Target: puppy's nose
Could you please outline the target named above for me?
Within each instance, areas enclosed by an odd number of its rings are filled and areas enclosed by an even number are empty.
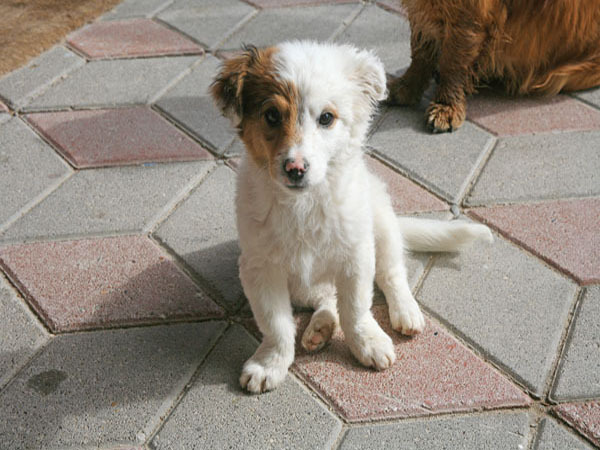
[[[299,160],[287,159],[284,161],[283,168],[285,173],[289,180],[295,183],[301,181],[308,169],[309,163],[302,159],[301,161]]]

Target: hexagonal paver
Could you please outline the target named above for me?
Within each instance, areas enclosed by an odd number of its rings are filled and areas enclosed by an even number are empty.
[[[193,69],[191,73],[180,81],[157,101],[157,105],[161,110],[183,126],[187,130],[201,140],[218,153],[223,154],[232,144],[236,133],[229,120],[224,117],[216,106],[213,99],[209,94],[209,87],[218,71],[220,61],[212,56],[208,56],[205,60]]]
[[[284,40],[309,39],[323,41],[333,36],[337,29],[345,24],[358,12],[363,8],[359,4],[341,4],[339,5],[325,5],[309,7],[279,8],[262,10],[224,43],[220,47],[224,49],[239,49],[244,44],[252,44],[258,47],[264,47],[276,44]]]
[[[129,57],[169,55],[186,54],[199,54],[203,53],[202,47],[182,35],[167,28],[149,19],[138,18],[134,19],[93,23],[74,32],[67,37],[68,44],[91,59]]]
[[[597,149],[600,131],[589,131],[504,138],[499,141],[466,201],[468,205],[476,206],[485,204],[537,200],[553,200],[559,198],[598,196],[600,191],[600,153]]]
[[[545,418],[538,427],[538,431],[533,448],[537,450],[563,450],[567,449],[572,450],[591,450],[593,447],[571,432],[567,430],[565,426],[561,426],[554,420],[549,418]]]
[[[83,168],[129,164],[157,161],[184,161],[198,159],[212,159],[211,155],[199,145],[148,107],[135,107],[104,110],[87,110],[29,114],[26,119],[31,123],[77,168]]]
[[[600,282],[600,235],[599,231],[600,221],[600,199],[576,200],[486,208],[477,208],[470,211],[472,215],[479,218],[499,231],[553,265],[573,276],[579,283],[586,284]]]
[[[600,286],[593,286],[586,289],[582,297],[578,312],[576,314],[575,319],[557,374],[557,378],[551,395],[553,399],[561,400],[572,399],[583,399],[595,397],[600,397],[600,324],[597,319],[600,315]]]
[[[143,443],[152,431],[162,421],[225,326],[223,322],[206,322],[198,324],[184,324],[66,335],[54,338],[33,363],[26,367],[10,385],[0,393],[0,407],[2,414],[0,433],[5,443],[9,443],[11,448],[38,448],[51,449],[104,447]]]
[[[526,448],[529,423],[529,419],[526,413],[504,413],[502,414],[480,414],[473,416],[442,418],[436,418],[431,420],[404,422],[393,424],[359,427],[350,428],[344,437],[340,445],[339,450],[385,450],[395,448],[406,450],[433,449],[451,449],[478,450],[488,448],[509,450]]]
[[[384,114],[383,118],[368,141],[368,145],[378,154],[410,177],[430,187],[431,190],[450,202],[457,202],[464,194],[475,172],[490,149],[494,141],[492,136],[468,123],[455,133],[434,135],[425,129],[424,112],[425,105],[423,102],[419,108],[391,108]]]
[[[274,8],[294,6],[302,6],[315,5],[327,3],[356,3],[356,0],[246,0],[250,3],[258,7],[263,8]]]
[[[145,236],[126,236],[120,237],[73,241],[49,242],[11,246],[0,248],[0,263],[52,331],[58,332],[141,323],[157,322],[174,319],[222,316],[223,311],[199,290],[189,278],[173,263],[171,259]]]
[[[54,151],[16,117],[0,125],[0,177],[0,192],[2,192],[2,199],[0,203],[0,233],[7,223],[16,218],[23,209],[58,186],[71,172],[67,164],[58,157]]]
[[[576,97],[581,99],[595,106],[600,108],[600,86],[595,88],[589,89],[584,91],[580,91],[572,94]]]
[[[600,446],[600,402],[596,401],[591,401],[586,403],[570,404],[565,404],[557,406],[555,410],[558,416],[577,429],[581,433],[591,440],[595,445]]]
[[[572,131],[600,129],[600,111],[592,108],[585,104],[565,95],[560,95],[552,97],[508,97],[492,91],[486,91],[468,99],[467,113],[468,119],[497,135],[511,135],[549,133],[555,133],[561,131]]]
[[[124,0],[114,7],[112,10],[101,16],[100,20],[110,20],[125,19],[141,17],[152,17],[171,4],[173,0]]]
[[[403,5],[403,0],[377,0],[377,4],[386,9],[390,11],[406,15],[406,11]]]
[[[395,73],[409,65],[411,60],[410,43],[410,28],[406,18],[398,14],[388,11],[375,5],[368,5],[360,14],[340,35],[336,37],[336,41],[343,43],[352,43],[360,48],[373,49],[382,60],[388,73]]]
[[[214,166],[206,162],[190,162],[166,164],[147,164],[142,166],[80,171],[71,177],[42,201],[0,234],[0,242],[19,242],[49,238],[54,239],[114,233],[127,234],[138,233],[150,227],[167,213]]]
[[[182,31],[207,47],[214,48],[257,11],[247,3],[237,0],[221,0],[217,2],[210,0],[177,0],[157,15],[161,20]]]
[[[198,273],[223,300],[225,305],[231,310],[237,309],[243,297],[243,291],[239,280],[237,262],[239,255],[234,207],[235,187],[235,173],[227,167],[221,166],[204,181],[155,232],[156,236],[182,258],[192,269]]]
[[[43,345],[48,339],[48,335],[35,317],[28,309],[25,303],[0,272],[0,315],[2,319],[2,327],[0,327],[0,389],[4,386],[18,371]]]
[[[367,162],[370,170],[386,183],[391,198],[393,203],[394,210],[399,214],[406,214],[430,211],[443,211],[448,210],[448,205],[434,196],[405,177],[397,173],[382,163],[373,158],[368,158]]]
[[[27,110],[66,109],[72,107],[109,107],[120,105],[147,104],[162,92],[194,63],[199,60],[199,56],[182,56],[178,57],[144,58],[125,60],[93,61],[74,71],[67,77],[58,82],[27,105]]]
[[[7,106],[1,101],[0,102],[0,112],[8,112],[9,110]]]
[[[484,354],[506,368],[536,396],[542,395],[547,378],[550,374],[564,329],[577,292],[576,285],[516,247],[500,238],[492,244],[476,244],[471,248],[458,254],[440,255],[435,261],[416,298],[437,316],[482,350]]]
[[[393,367],[383,372],[378,372],[361,366],[351,354],[340,331],[325,349],[315,354],[307,354],[298,344],[296,358],[293,369],[327,399],[350,422],[380,419],[422,416],[445,412],[490,409],[512,406],[527,406],[530,402],[529,398],[495,370],[484,362],[440,327],[428,320],[425,332],[411,339],[404,337],[391,329],[386,306],[374,306],[374,313],[378,321],[394,341],[397,359]],[[300,337],[310,317],[304,314],[297,330]]]
[[[253,450],[292,448],[297,449],[331,449],[341,429],[341,422],[334,417],[305,389],[289,376],[283,384],[274,391],[255,397],[241,391],[238,379],[243,362],[251,356],[256,347],[255,341],[239,325],[234,325],[219,342],[202,367],[197,378],[181,402],[173,412],[152,443],[154,449],[184,448],[240,448]]]

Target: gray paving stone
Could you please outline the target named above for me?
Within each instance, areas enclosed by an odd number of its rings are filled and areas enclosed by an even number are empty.
[[[36,318],[30,311],[23,300],[0,272],[0,317],[2,317],[2,325],[0,329],[0,388],[2,388],[48,339],[48,335]]]
[[[375,152],[395,166],[408,176],[425,184],[442,197],[451,202],[458,202],[463,195],[474,173],[494,141],[491,135],[468,123],[455,132],[435,135],[426,130],[424,116],[425,102],[418,108],[390,108],[387,112],[370,138],[368,144]]]
[[[41,110],[74,107],[112,106],[119,105],[145,104],[150,102],[177,77],[189,68],[195,62],[199,60],[198,56],[181,57],[141,58],[137,59],[121,60],[92,61],[74,72],[68,77],[53,86],[42,95],[36,98],[27,106],[26,110]]]
[[[55,338],[43,351],[0,395],[2,445],[8,444],[11,449],[40,448],[49,449],[78,448],[114,444],[132,444],[145,439],[156,426],[188,382],[206,354],[225,327],[223,322],[206,322],[198,324],[184,324],[66,335]]]
[[[356,4],[342,4],[340,5],[329,5],[310,7],[276,8],[262,10],[239,31],[219,47],[226,49],[239,49],[244,44],[250,44],[260,47],[274,45],[282,41],[298,39],[310,39],[321,41],[331,38],[339,27],[348,23],[353,16],[363,7]]]
[[[207,56],[205,60],[193,69],[191,73],[181,80],[158,100],[157,106],[168,115],[182,125],[191,133],[203,141],[214,150],[221,154],[231,145],[236,134],[228,119],[222,116],[209,93],[209,87],[218,71],[220,63],[218,59],[212,56]]]
[[[158,15],[160,19],[177,28],[207,47],[213,48],[225,39],[235,28],[241,22],[248,19],[256,10],[246,3],[236,0],[220,0],[216,2],[212,0],[176,0],[173,4]]]
[[[524,136],[502,139],[498,143],[466,202],[470,205],[479,205],[488,203],[552,199],[572,197],[592,196],[600,194],[600,152],[598,148],[600,132],[595,131]]]
[[[442,418],[415,421],[386,425],[379,425],[351,428],[344,437],[339,448],[340,450],[413,449],[459,449],[468,450],[493,449],[497,450],[506,449],[526,449],[530,422],[526,413],[505,413],[503,414],[484,414],[473,416]]]
[[[100,20],[118,20],[142,17],[152,17],[158,12],[162,10],[173,2],[173,0],[124,0],[113,9],[102,16]]]
[[[600,315],[600,286],[593,286],[587,288],[584,294],[571,331],[557,375],[556,381],[553,389],[552,396],[555,400],[576,399],[584,399],[596,397],[600,397],[600,323],[598,319]]]
[[[553,419],[545,418],[538,427],[538,431],[534,445],[534,450],[583,450],[594,449],[591,445],[585,442],[573,433],[567,430],[566,427],[561,426]]]
[[[0,232],[5,227],[7,222],[22,210],[27,204],[55,187],[72,171],[66,163],[45,143],[19,119],[14,118],[0,126],[0,190],[2,197],[0,203]]]
[[[30,99],[41,92],[53,82],[57,80],[76,68],[85,64],[85,60],[61,46],[53,48],[34,59],[26,66],[7,75],[0,80],[0,96],[6,99],[17,109],[22,107],[27,104]]]
[[[402,16],[385,10],[374,5],[368,5],[342,34],[337,37],[336,41],[343,43],[351,43],[361,48],[374,49],[383,62],[388,73],[395,73],[409,65],[411,60],[410,53],[410,27],[406,18]]]
[[[224,336],[202,366],[198,378],[169,418],[152,444],[155,449],[185,448],[190,449],[212,449],[229,448],[250,450],[255,449],[331,449],[341,429],[341,423],[325,409],[302,387],[288,375],[287,380],[277,390],[258,396],[246,394],[239,389],[238,379],[243,362],[251,356],[257,343],[238,325],[234,325]]]
[[[191,189],[214,165],[210,163],[199,162],[169,164],[150,164],[139,166],[81,171],[71,177],[34,208],[10,226],[0,237],[0,241],[21,242],[45,238],[60,238],[118,233],[129,233],[140,232],[157,220],[171,208],[174,202]]]
[[[577,98],[581,99],[595,106],[600,108],[600,88],[594,88],[579,92],[573,95]]]
[[[234,199],[235,195],[235,173],[227,166],[220,166],[195,190],[155,232],[155,236],[167,245],[198,273],[223,300],[228,310],[236,310],[243,298],[243,292],[239,279],[237,262],[239,255],[235,217]]]
[[[436,315],[481,349],[483,353],[507,369],[535,395],[541,395],[558,349],[558,345],[576,294],[576,286],[537,260],[501,238],[497,238],[493,244],[476,244],[471,248],[456,255],[451,254],[441,255],[435,262],[416,298]]]

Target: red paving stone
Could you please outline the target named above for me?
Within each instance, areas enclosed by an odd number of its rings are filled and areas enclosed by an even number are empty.
[[[600,446],[600,401],[591,401],[586,403],[570,404],[565,404],[555,407],[556,414],[574,427],[598,446]]]
[[[68,44],[85,55],[92,59],[167,55],[182,54],[203,54],[202,47],[182,35],[151,20],[142,18],[127,20],[96,22],[77,31],[67,37]]]
[[[403,5],[402,4],[403,0],[378,0],[377,4],[390,11],[406,15],[406,11]]]
[[[0,264],[15,284],[53,332],[61,332],[127,324],[154,322],[180,318],[197,317],[218,317],[223,315],[222,309],[201,293],[190,279],[178,269],[168,256],[145,236],[125,236],[119,237],[17,245],[0,248]]]
[[[448,205],[439,199],[405,177],[397,173],[382,163],[373,158],[367,158],[368,167],[380,178],[387,184],[389,194],[391,196],[394,209],[398,214],[405,214],[432,211],[444,211],[449,209]]]
[[[69,111],[29,114],[26,119],[33,125],[77,168],[83,168],[162,161],[183,161],[212,158],[209,152],[148,107],[135,107],[114,109]]]
[[[481,220],[551,264],[571,275],[582,285],[600,282],[600,198],[564,201],[471,209],[470,214]]]
[[[353,357],[343,340],[342,332],[338,332],[327,347],[318,353],[308,354],[298,345],[293,371],[309,383],[349,421],[356,422],[368,420],[423,416],[446,412],[490,409],[513,406],[528,406],[531,400],[515,386],[440,327],[429,321],[423,334],[413,338],[405,338],[390,328],[386,306],[374,307],[375,316],[386,332],[393,338],[397,359],[393,367],[383,372],[379,372],[362,367]],[[310,315],[302,314],[298,329],[300,338]]]
[[[496,135],[503,136],[553,132],[600,129],[600,111],[594,109],[579,101],[565,95],[560,95],[552,97],[507,97],[494,92],[486,91],[468,99],[467,114],[469,119]]]
[[[274,8],[294,6],[311,6],[323,4],[331,4],[352,3],[356,3],[358,0],[246,0],[246,2],[260,8]]]
[[[1,101],[0,102],[0,112],[8,112],[9,110],[7,106]]]

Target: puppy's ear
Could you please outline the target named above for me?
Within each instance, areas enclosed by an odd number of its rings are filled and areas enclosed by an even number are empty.
[[[369,51],[364,50],[356,52],[356,62],[354,78],[358,83],[362,91],[367,97],[372,104],[385,99],[387,95],[386,80],[385,70],[382,62],[375,54]]]
[[[229,59],[224,62],[219,73],[215,78],[210,88],[211,93],[217,104],[225,116],[233,120],[240,119],[242,112],[242,93],[245,79],[257,49],[246,47],[244,52]]]

